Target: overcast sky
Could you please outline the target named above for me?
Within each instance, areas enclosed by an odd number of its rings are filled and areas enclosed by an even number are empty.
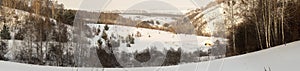
[[[161,5],[164,4],[168,4],[168,6],[171,6],[180,10],[183,10],[192,9],[196,8],[200,6],[204,6],[210,2],[212,0],[56,0],[60,3],[63,3],[65,7],[65,8],[72,9],[90,10],[94,11],[101,10],[126,10],[131,7],[136,6],[145,7],[141,5],[145,4],[146,6],[145,2],[150,1],[162,2],[161,4],[155,3],[155,2],[147,4],[150,7],[155,7],[153,8],[160,7],[166,7],[166,5]]]

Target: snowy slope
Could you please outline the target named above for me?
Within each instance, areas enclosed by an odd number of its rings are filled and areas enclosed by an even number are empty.
[[[8,7],[0,6],[1,9],[2,7],[3,11],[4,12],[0,13],[0,17],[2,17],[6,18],[6,21],[8,22],[4,23],[4,21],[0,21],[0,26],[4,26],[3,25],[5,24],[9,26],[10,27],[15,26],[13,27],[19,28],[23,27],[23,25],[27,22],[25,22],[28,17],[30,14],[29,12],[17,9],[13,9]],[[44,16],[40,16],[35,14],[31,14],[31,15],[36,16],[44,20],[45,20],[45,17]],[[55,23],[56,23],[56,20],[51,18],[50,19],[51,21]],[[0,29],[1,31],[2,27]],[[18,22],[20,23],[17,23]]]
[[[295,42],[287,44],[263,50],[252,53],[221,59],[215,60],[209,62],[205,62],[186,64],[173,66],[161,67],[153,67],[131,68],[82,68],[60,67],[40,66],[36,65],[32,65],[17,63],[12,62],[0,61],[0,70],[3,71],[264,71],[265,68],[269,71],[298,71],[300,70],[299,65],[300,61],[299,51],[300,41]],[[269,68],[272,70],[268,70]]]
[[[29,16],[35,17],[39,18],[43,20],[46,20],[46,17],[44,16],[39,15],[35,14],[31,14],[28,12],[23,10],[15,9],[3,6],[0,6],[0,8],[2,8],[0,15],[3,19],[0,19],[1,20],[0,23],[0,30],[2,30],[2,26],[5,25],[9,27],[10,32],[11,40],[1,40],[4,41],[6,44],[7,42],[7,53],[3,56],[13,61],[15,58],[20,52],[22,50],[26,49],[27,45],[27,41],[25,36],[25,40],[19,40],[15,39],[15,37],[11,37],[16,35],[20,32],[25,28],[24,26],[26,25],[31,25],[29,24],[28,24]],[[70,41],[73,37],[72,36],[72,33],[73,27],[69,25],[63,24],[67,28],[69,39]],[[50,21],[53,27],[53,30],[58,30],[58,25],[56,20],[52,18],[49,18]],[[73,48],[72,43],[73,42],[67,42],[69,43],[64,46],[68,48]],[[48,44],[44,44],[42,49],[43,49],[44,52],[46,52],[46,46],[50,46]],[[56,43],[56,41],[49,41],[51,42],[47,42],[48,43]],[[33,46],[38,46],[35,44],[33,44]],[[27,34],[21,34],[24,36]],[[49,33],[49,35],[53,35],[51,34]],[[43,42],[43,43],[47,43],[45,42]]]
[[[235,5],[229,4],[232,3],[228,0],[218,0],[222,3],[218,3],[210,5],[202,9],[196,9],[191,11],[187,13],[186,14],[185,16],[189,17],[193,25],[196,25],[195,30],[198,32],[202,32],[200,33],[205,35],[220,36],[226,36],[231,35],[228,33],[232,31],[232,26],[241,24],[242,23],[247,20],[250,15],[251,17],[252,12],[250,10],[258,6],[256,5],[258,4],[252,4],[252,0],[237,0],[233,1]],[[220,34],[219,32],[225,32]],[[224,2],[221,2],[222,1]]]
[[[136,21],[153,21],[153,23],[147,23],[152,26],[156,26],[163,27],[164,24],[169,24],[173,22],[177,22],[175,21],[178,20],[178,17],[164,16],[152,16],[140,15],[136,15],[124,14],[120,14],[122,17]]]
[[[189,17],[190,20],[193,25],[197,25],[195,27],[195,31],[202,34],[202,35],[219,36],[224,36],[225,32],[227,32],[228,28],[229,25],[230,27],[230,24],[226,24],[225,21],[225,15],[223,14],[224,10],[222,5],[215,5],[203,10],[202,9],[198,9],[191,11],[185,14],[187,15],[184,16]],[[218,33],[221,32],[223,33]]]
[[[177,19],[170,17],[157,17],[159,16],[155,17],[140,15],[131,15],[121,14],[122,17],[127,18],[134,20],[148,21],[152,20],[157,21],[159,21],[161,24],[173,22]]]
[[[115,36],[120,36],[125,37],[129,35],[136,35],[138,31],[139,32],[141,33],[141,37],[138,37],[134,36],[135,40],[135,44],[132,45],[132,47],[126,47],[126,44],[122,44],[121,42],[121,47],[120,45],[119,50],[129,52],[140,51],[145,49],[149,47],[155,47],[162,51],[163,51],[163,49],[175,48],[173,49],[181,48],[185,51],[194,51],[198,49],[208,50],[210,47],[204,45],[205,43],[210,42],[214,42],[217,40],[218,40],[224,43],[226,42],[225,39],[221,38],[206,37],[193,35],[181,34],[174,34],[174,33],[157,30],[141,28],[132,27],[113,25],[109,25],[110,29],[106,32],[110,37],[112,33]],[[98,28],[100,25],[100,28],[102,31],[105,25],[103,24],[90,24],[88,25],[92,27],[90,28]],[[97,46],[97,40],[102,37],[99,35],[91,39],[92,40],[93,46]]]

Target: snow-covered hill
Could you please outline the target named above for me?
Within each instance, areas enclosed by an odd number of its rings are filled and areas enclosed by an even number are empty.
[[[192,10],[184,15],[189,18],[191,22],[195,27],[195,31],[196,31],[198,35],[218,36],[226,36],[231,35],[228,33],[232,31],[232,26],[241,24],[242,23],[249,18],[246,18],[251,14],[250,10],[258,6],[251,3],[254,1],[250,0],[233,0],[235,1],[224,0],[224,2],[217,3],[210,5],[203,9],[198,9]],[[230,5],[233,4],[235,5]]]
[[[118,49],[120,52],[123,51],[130,53],[132,53],[136,51],[142,51],[148,48],[156,47],[159,51],[163,52],[172,48],[176,50],[178,49],[176,48],[180,48],[185,52],[191,52],[199,50],[209,51],[207,50],[213,47],[207,46],[205,46],[205,43],[212,43],[218,40],[225,44],[226,40],[222,38],[206,37],[198,36],[194,35],[182,34],[174,34],[174,33],[157,30],[151,29],[140,28],[124,26],[113,25],[109,25],[110,29],[105,33],[107,33],[109,38],[112,37],[112,33],[116,38],[112,39],[119,43]],[[97,47],[97,42],[101,37],[102,32],[99,33],[101,34],[91,38],[90,38],[86,36],[80,37],[75,37],[79,35],[73,33],[74,28],[73,26],[65,25],[67,28],[68,37],[70,41],[64,44],[64,49],[63,54],[67,54],[67,52],[71,52],[69,53],[75,55],[74,59],[78,59],[76,61],[80,66],[83,62],[82,66],[94,67],[93,66],[92,64],[96,62],[100,64],[98,59],[99,58],[95,57],[96,53],[94,47]],[[4,17],[10,23],[4,23],[10,27],[19,26],[19,27],[10,30],[18,30],[18,29],[31,24],[26,24],[27,19],[30,15],[31,14],[25,11],[4,7],[2,8],[8,12],[1,13],[0,15]],[[9,59],[10,61],[14,61],[18,58],[16,56],[20,55],[22,50],[23,52],[25,49],[35,50],[31,48],[29,48],[29,44],[26,43],[26,40],[17,40],[11,39],[6,42],[4,42],[8,44],[7,48],[8,53],[5,53],[5,57]],[[174,21],[175,21],[175,19],[171,17],[148,17],[144,16],[141,20],[147,21],[148,20],[155,20],[160,21],[160,25]],[[74,47],[75,42],[71,42],[75,40],[77,38],[82,38],[84,39],[78,41],[82,41],[86,39],[89,39],[91,44],[85,45],[85,47],[92,47],[90,48],[78,48]],[[135,44],[130,44],[130,47],[128,47],[126,42],[122,42],[122,40],[126,40],[127,35],[131,35],[135,38],[134,43]],[[49,49],[50,45],[46,44],[49,42],[42,42],[42,47],[44,53],[48,52],[47,50]],[[94,24],[89,24],[89,26],[97,29],[99,25],[101,27],[100,28],[103,32],[104,25]],[[57,25],[55,20],[51,19],[51,21],[55,26],[53,27],[58,27],[55,25]],[[54,45],[58,43],[54,41],[50,41],[49,44],[53,44]],[[80,31],[86,33],[89,35],[93,34],[85,31],[84,31]],[[19,31],[11,31],[11,33],[16,33]],[[41,16],[39,16],[40,18],[45,19],[45,17]],[[38,46],[38,44],[33,44],[33,46]],[[87,60],[81,60],[81,58],[85,58]],[[140,36],[137,36],[138,31],[140,34]],[[48,36],[52,36],[50,32]],[[37,15],[33,14],[31,15],[35,16]],[[131,16],[131,17],[136,19],[135,17]],[[159,23],[155,22],[153,23],[157,24]],[[0,24],[1,27],[4,24]],[[99,65],[94,65],[98,67]],[[16,22],[20,22],[21,23],[16,23]],[[81,50],[79,51],[75,51],[77,50]],[[94,57],[90,57],[90,56],[94,56]],[[44,65],[48,65],[50,64],[46,64]],[[15,18],[18,17],[20,18]],[[8,20],[11,19],[13,20]],[[88,29],[91,30],[93,29]]]
[[[130,23],[134,25],[133,26],[145,28],[149,28],[154,29],[167,31],[176,33],[175,29],[171,26],[176,26],[176,24],[172,24],[178,21],[176,20],[179,20],[181,15],[175,15],[164,13],[156,13],[158,14],[154,13],[153,14],[151,13],[144,13],[140,14],[120,14],[120,16],[123,16],[121,17],[129,20],[135,21],[138,23]],[[122,20],[121,18],[120,20]]]
[[[158,30],[142,28],[132,27],[128,26],[112,25],[106,25],[110,28],[107,30],[105,30],[105,24],[86,24],[91,28],[87,28],[86,30],[90,30],[93,32],[88,34],[94,35],[91,37],[85,39],[87,39],[89,44],[83,44],[84,48],[80,47],[76,48],[76,50],[80,50],[78,52],[74,51],[78,56],[74,55],[80,60],[75,62],[85,63],[81,65],[85,66],[90,67],[89,65],[94,65],[95,63],[100,64],[99,58],[101,58],[101,56],[97,56],[96,48],[99,48],[99,44],[100,42],[102,48],[110,47],[110,44],[115,54],[117,59],[118,59],[123,56],[124,56],[129,60],[125,62],[122,63],[127,63],[126,67],[140,67],[139,64],[133,63],[137,60],[134,57],[136,52],[141,53],[148,49],[154,49],[154,51],[159,51],[156,53],[154,52],[152,56],[151,54],[151,59],[160,59],[160,57],[163,57],[168,53],[166,52],[173,49],[176,50],[181,47],[182,55],[186,54],[186,56],[176,56],[182,58],[181,61],[182,62],[178,61],[180,65],[181,64],[193,62],[205,61],[209,59],[205,55],[202,59],[199,55],[201,53],[208,53],[209,49],[216,48],[219,46],[215,46],[214,47],[213,43],[217,41],[217,40],[221,42],[219,44],[220,45],[224,46],[219,48],[225,48],[226,46],[227,40],[223,38],[210,37],[206,37],[194,35],[184,34],[176,34],[169,32]],[[155,60],[150,61],[152,64],[149,63],[140,66],[148,67],[149,66],[160,66],[162,62],[158,62]],[[215,59],[217,58],[224,57],[224,52],[223,55],[215,55],[211,56],[211,59]],[[103,39],[104,31],[107,36],[108,40]],[[212,45],[211,46],[205,45],[207,43],[212,44]],[[131,37],[135,40],[130,40],[130,36]],[[123,54],[127,54],[131,56],[126,56]],[[94,67],[102,67],[100,66],[91,66]],[[198,52],[196,51],[201,51],[197,54]],[[90,47],[91,48],[86,48],[86,47]],[[158,54],[160,55],[155,55]],[[131,66],[134,65],[136,66]]]
[[[56,67],[44,66],[32,65],[16,63],[12,62],[0,61],[0,70],[3,71],[298,71],[300,70],[299,65],[300,61],[299,51],[300,41],[296,41],[288,44],[275,47],[264,50],[259,51],[242,55],[215,60],[204,62],[195,63],[179,65],[174,66],[160,67],[152,67],[130,68],[84,68],[64,67]]]
[[[188,17],[191,22],[191,24],[195,25],[195,31],[196,31],[198,35],[204,35],[213,36],[220,35],[224,35],[223,31],[224,32],[228,31],[227,30],[227,28],[228,24],[224,23],[225,21],[225,15],[223,13],[224,10],[222,5],[217,5],[213,6],[203,10],[202,9],[198,9],[190,11],[191,12],[186,13],[186,17]],[[221,31],[222,33],[220,33]]]
[[[214,42],[217,40],[221,41],[221,43],[226,44],[226,39],[222,38],[206,37],[193,35],[183,34],[174,34],[174,33],[157,30],[141,28],[132,27],[113,25],[108,25],[110,29],[107,31],[106,32],[108,35],[108,37],[112,37],[112,34],[117,39],[121,39],[129,35],[133,35],[135,43],[130,46],[132,47],[127,47],[125,43],[119,43],[121,44],[119,48],[119,50],[129,52],[141,51],[147,48],[154,47],[155,47],[161,51],[162,51],[165,49],[173,48],[176,49],[181,48],[185,51],[194,51],[198,49],[204,50],[208,51],[207,50],[212,47],[206,46],[205,47],[205,43]],[[97,36],[93,38],[92,37],[92,42],[91,42],[93,46],[97,46],[97,39],[98,41],[101,37],[102,32]],[[96,29],[100,27],[101,30],[104,29],[105,24],[87,24],[92,28],[96,28]]]
[[[168,16],[164,17],[157,17],[159,16],[155,17],[140,15],[131,15],[121,14],[122,17],[127,18],[134,20],[147,21],[151,21],[151,20],[155,21],[154,24],[159,24],[157,25],[161,24],[162,25],[166,23],[170,23],[175,21],[177,19],[172,17],[166,17]],[[158,22],[160,23],[157,23]]]
[[[7,25],[10,27],[20,28],[24,28],[23,27],[26,23],[26,22],[28,19],[30,15],[40,18],[44,20],[46,19],[46,17],[34,14],[35,13],[29,13],[29,12],[17,9],[13,9],[8,7],[2,6],[0,6],[1,9],[2,7],[2,11],[0,11],[1,12],[0,15],[0,26]],[[56,23],[57,21],[55,19],[51,18],[50,17],[51,22]],[[0,31],[2,28],[3,27],[0,27]]]
[[[4,43],[0,45],[6,49],[1,49],[1,51],[6,51],[0,55],[6,58],[6,59],[10,61],[23,62],[29,61],[31,60],[21,59],[23,60],[19,59],[23,57],[30,57],[25,55],[29,55],[33,57],[36,56],[36,49],[31,47],[39,47],[41,48],[42,52],[46,53],[50,52],[48,50],[50,45],[47,44],[51,44],[56,45],[59,41],[56,40],[50,37],[64,36],[61,34],[59,35],[55,35],[52,33],[56,33],[60,31],[65,30],[66,41],[64,44],[67,44],[62,46],[66,47],[61,49],[64,51],[63,54],[70,52],[65,50],[73,49],[73,47],[71,44],[74,42],[67,42],[67,41],[71,40],[73,35],[72,34],[73,27],[71,25],[67,25],[62,23],[58,23],[55,19],[51,18],[49,18],[22,10],[7,7],[3,6],[0,6],[1,10],[0,11],[0,31],[2,31],[4,25],[8,27],[8,29],[7,29],[10,34],[7,35],[12,38],[10,39],[5,39],[1,38],[0,40]],[[40,43],[42,44],[31,43],[27,43],[30,41],[34,41],[27,38],[31,38],[35,37],[36,39],[39,35],[36,35],[38,31],[40,35],[41,33],[42,32],[47,32],[47,34],[45,34],[45,38],[47,38],[47,41],[44,41]],[[42,24],[44,29],[45,28],[46,28],[44,25],[48,25],[47,27],[48,29],[46,30],[41,28]],[[47,65],[51,65],[47,63],[54,63],[52,62],[46,62]],[[59,28],[63,27],[63,29],[58,30],[60,29]],[[37,24],[41,26],[37,27]],[[26,51],[32,51],[27,53]],[[44,58],[47,55],[43,55]],[[28,35],[32,35],[33,36],[28,36]],[[30,47],[30,46],[27,45],[33,45]]]

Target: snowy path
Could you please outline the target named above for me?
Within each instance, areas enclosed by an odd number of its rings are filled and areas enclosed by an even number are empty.
[[[290,43],[285,46],[286,45],[283,45],[260,51],[243,55],[242,55],[215,60],[211,61],[209,65],[208,62],[193,63],[180,65],[163,67],[158,67],[126,68],[81,68],[61,67],[56,67],[44,66],[32,65],[17,63],[12,62],[0,61],[0,70],[3,71],[104,71],[156,71],[265,71],[264,69],[266,66],[267,70],[270,66],[271,71],[299,71],[300,69],[299,65],[300,63],[299,59],[300,61],[299,51],[300,41]],[[224,61],[223,66],[222,63],[223,59]],[[209,67],[207,66],[210,65]]]

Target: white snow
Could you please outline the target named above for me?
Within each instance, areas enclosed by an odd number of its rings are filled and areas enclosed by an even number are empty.
[[[129,19],[139,21],[137,20],[142,21],[152,21],[150,20],[154,21],[155,24],[157,20],[160,24],[158,25],[164,25],[162,24],[174,22],[176,21],[176,18],[175,17],[161,16],[151,16],[137,15],[132,15],[124,14],[120,14],[122,17],[127,18]]]
[[[134,36],[135,40],[135,44],[134,44],[130,47],[126,47],[126,44],[121,43],[121,45],[119,48],[119,50],[129,52],[135,52],[136,50],[139,51],[143,50],[149,47],[155,47],[159,50],[163,51],[163,49],[167,49],[172,48],[176,49],[178,48],[182,48],[182,50],[187,51],[194,51],[198,49],[208,50],[211,47],[205,46],[205,43],[209,42],[213,42],[217,40],[222,41],[220,42],[226,43],[226,40],[222,38],[206,37],[193,35],[183,34],[174,34],[174,33],[157,30],[141,28],[132,27],[113,25],[109,25],[110,29],[106,32],[108,35],[109,37],[112,33],[113,34],[116,36],[120,35],[121,36],[125,38],[126,36],[131,35],[136,35],[138,31],[143,36],[139,37]],[[102,37],[101,36],[102,32],[101,32],[100,35],[93,38],[92,39],[93,46],[97,46],[97,40]],[[103,31],[104,24],[90,24],[88,25],[92,27],[90,28],[98,28],[100,25],[102,31]]]
[[[300,61],[299,51],[300,41],[296,41],[296,42],[291,43],[259,51],[242,55],[236,56],[220,59],[204,62],[185,64],[172,66],[160,67],[150,67],[128,68],[85,68],[63,67],[59,67],[43,66],[33,65],[18,63],[2,61],[0,61],[0,70],[3,71],[265,71],[264,69],[265,67],[268,71],[299,71],[300,69],[299,67]],[[272,70],[268,70],[269,68]]]

